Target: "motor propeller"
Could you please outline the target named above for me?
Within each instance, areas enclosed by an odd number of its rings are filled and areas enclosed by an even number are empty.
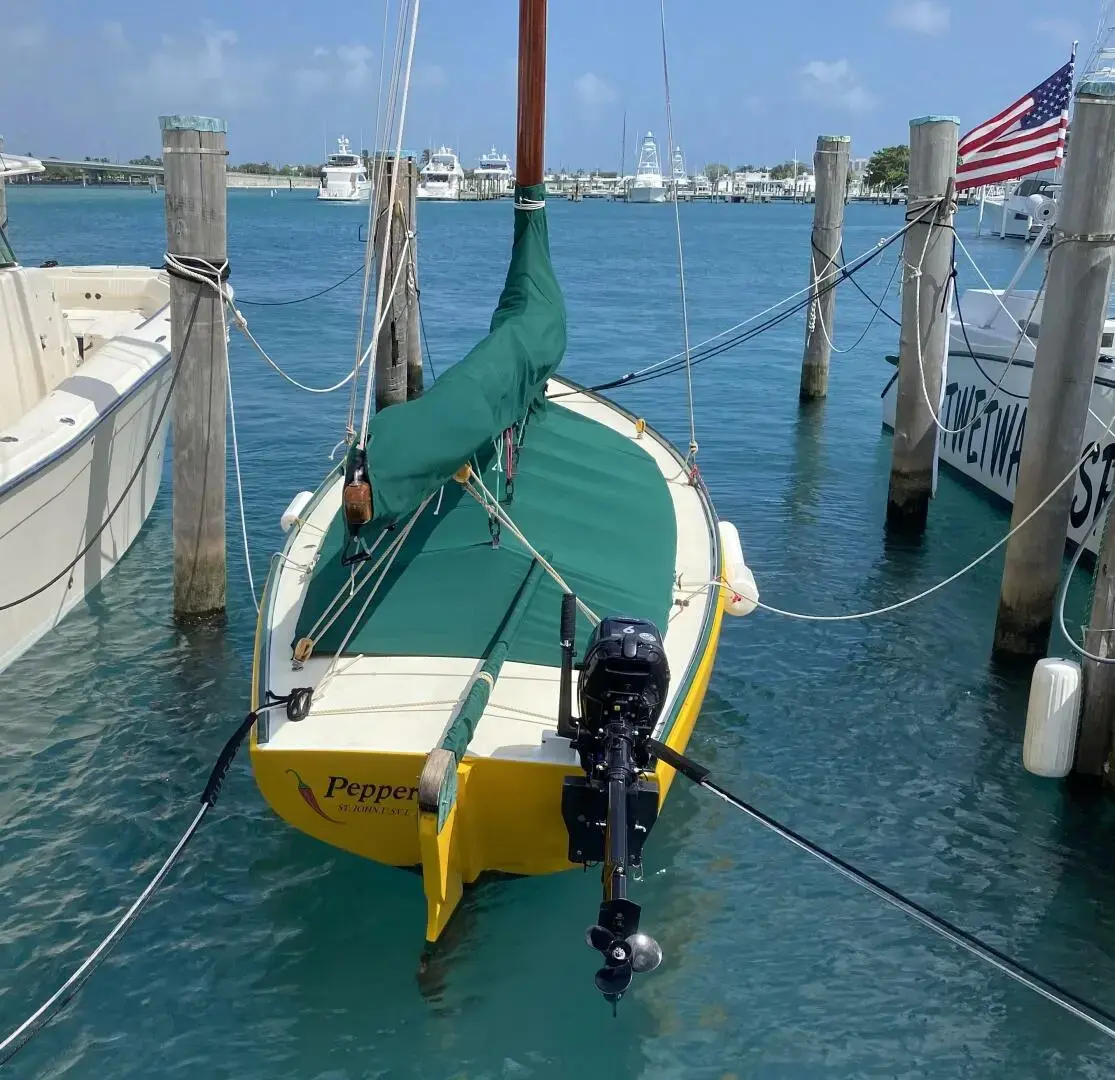
[[[663,957],[661,948],[654,938],[638,930],[640,907],[629,900],[616,898],[601,905],[601,923],[608,923],[613,929],[599,923],[589,927],[586,932],[586,942],[604,956],[604,966],[595,973],[595,983],[598,989],[614,1007],[630,986],[634,975],[651,972],[659,966]]]

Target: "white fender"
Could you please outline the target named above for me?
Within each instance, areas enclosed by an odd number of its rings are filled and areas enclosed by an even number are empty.
[[[282,532],[287,533],[298,522],[313,496],[310,491],[302,491],[295,496],[282,515],[280,522]]]
[[[725,590],[725,608],[729,614],[740,616],[748,615],[756,609],[759,593],[753,573],[745,562],[738,530],[731,522],[719,521],[719,529],[722,551],[722,575],[727,584]]]
[[[1067,776],[1072,768],[1079,725],[1081,698],[1081,668],[1077,661],[1047,658],[1039,661],[1033,672],[1027,711],[1023,755],[1023,764],[1027,771],[1039,776],[1059,778]]]

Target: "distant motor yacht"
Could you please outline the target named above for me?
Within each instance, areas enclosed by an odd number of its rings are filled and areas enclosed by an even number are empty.
[[[427,163],[420,171],[416,197],[425,200],[459,200],[464,174],[457,155],[452,149],[443,146],[431,153]]]
[[[514,191],[514,177],[508,156],[498,154],[494,145],[487,154],[481,155],[476,175],[480,191],[486,190],[499,195],[511,195]]]
[[[634,182],[629,186],[627,198],[629,202],[652,203],[663,203],[666,198],[666,191],[659,161],[658,148],[651,132],[648,132],[641,146]]]
[[[317,198],[324,201],[351,202],[364,202],[370,199],[371,184],[368,178],[366,167],[360,156],[351,153],[348,139],[342,136],[338,139],[338,151],[330,155],[321,172],[321,180]]]
[[[679,146],[674,148],[671,161],[671,173],[670,184],[671,194],[675,197],[679,197],[684,200],[693,198],[694,188],[693,181],[687,173],[682,148]]]

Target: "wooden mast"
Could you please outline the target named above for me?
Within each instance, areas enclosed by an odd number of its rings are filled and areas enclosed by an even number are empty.
[[[544,165],[545,90],[546,72],[546,28],[547,0],[520,0],[516,179],[519,186],[536,185],[543,183]]]

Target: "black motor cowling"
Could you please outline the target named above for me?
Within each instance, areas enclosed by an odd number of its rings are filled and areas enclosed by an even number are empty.
[[[649,733],[657,722],[665,701],[670,675],[661,636],[656,626],[650,621],[609,615],[599,622],[586,647],[579,680],[579,725],[585,731],[601,732],[617,712],[626,712],[640,734]]]

